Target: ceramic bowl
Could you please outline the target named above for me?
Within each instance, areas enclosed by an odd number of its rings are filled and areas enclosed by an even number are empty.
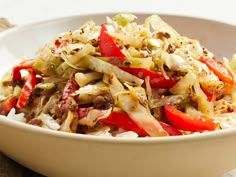
[[[213,132],[175,137],[145,138],[134,139],[124,138],[100,137],[68,133],[53,131],[6,119],[0,118],[0,151],[21,164],[37,172],[50,177],[159,177],[173,177],[177,176],[182,177],[217,177],[236,167],[236,128]],[[34,57],[37,50],[46,43],[62,32],[76,29],[86,21],[92,19],[98,24],[102,23],[106,16],[112,16],[115,14],[90,14],[62,18],[21,26],[3,33],[0,37],[0,74],[4,74],[12,65],[20,60],[21,56]],[[197,39],[210,50],[214,52],[218,58],[225,56],[230,58],[235,51],[236,40],[232,37],[236,35],[236,27],[232,25],[214,21],[189,17],[170,15],[160,15],[164,20],[171,25],[182,35]],[[141,23],[149,14],[141,14],[135,13]]]

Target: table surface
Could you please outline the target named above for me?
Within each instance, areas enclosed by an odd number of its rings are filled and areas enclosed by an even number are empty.
[[[172,0],[105,0],[88,0],[84,1],[80,0],[62,0],[58,1],[54,0],[39,0],[41,1],[23,0],[18,1],[12,0],[0,0],[0,18],[4,17],[9,20],[10,23],[16,25],[22,25],[34,22],[66,16],[99,12],[145,12],[171,14],[192,16],[199,17],[221,21],[236,25],[236,13],[235,9],[236,1],[232,0],[221,0],[215,1],[197,0],[180,0],[176,1]],[[0,153],[0,176],[3,177],[43,177],[42,176],[22,166]],[[236,170],[234,170],[224,175],[224,177],[236,177]],[[10,27],[10,25],[1,25],[2,19],[0,19],[0,29]]]

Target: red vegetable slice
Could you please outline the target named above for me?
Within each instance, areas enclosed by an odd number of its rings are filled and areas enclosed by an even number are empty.
[[[34,63],[34,59],[28,59],[30,60],[25,60],[20,63],[17,65],[13,67],[12,76],[13,81],[17,80],[21,80],[22,78],[21,79],[21,75],[20,71],[23,69],[28,69],[32,68],[32,67]]]
[[[170,136],[178,136],[183,134],[179,131],[179,130],[172,126],[163,122],[159,121],[160,124],[163,128],[169,135]]]
[[[113,37],[108,34],[108,25],[104,24],[102,24],[99,39],[99,46],[100,52],[102,57],[114,57],[113,59],[118,61],[115,62],[121,62],[121,63],[127,59],[125,59],[126,57],[124,53],[123,53],[119,47],[116,42],[113,38]]]
[[[200,60],[201,62],[205,63],[210,70],[220,79],[224,82],[227,83],[231,84],[231,86],[234,82],[234,78],[231,72],[219,61],[218,61],[214,58],[207,58],[201,57]]]
[[[216,100],[216,91],[213,91],[209,92],[209,90],[202,88],[203,92],[204,92],[208,99],[208,101],[212,102]]]
[[[205,119],[198,117],[191,117],[184,113],[178,110],[175,105],[171,105],[169,104],[164,106],[165,114],[167,119],[169,123],[178,129],[187,130],[185,131],[201,132],[206,130],[211,131],[215,130],[218,125],[219,124],[215,123],[210,119]]]
[[[61,107],[65,104],[67,99],[71,96],[71,94],[77,90],[78,88],[79,90],[79,85],[73,80],[68,80],[64,88],[62,96],[62,101],[60,107]]]
[[[10,110],[16,106],[17,99],[16,96],[12,96],[0,103],[0,114],[5,115],[7,115],[10,111]]]
[[[118,128],[123,128],[125,130],[129,131],[133,131],[140,135],[147,136],[149,136],[147,132],[144,130],[138,127],[136,123],[128,116],[129,115],[123,112],[112,112],[108,117],[100,120],[102,123],[110,125],[120,127]]]
[[[155,72],[144,68],[135,68],[125,67],[121,67],[121,69],[127,72],[140,78],[144,80],[148,75],[150,78],[150,84],[152,88],[171,88],[176,82],[175,80],[167,79],[160,73]]]
[[[31,71],[31,72],[26,81],[22,89],[16,105],[17,108],[23,108],[26,104],[29,99],[34,87],[35,87],[35,86],[37,82],[36,75],[34,71]]]

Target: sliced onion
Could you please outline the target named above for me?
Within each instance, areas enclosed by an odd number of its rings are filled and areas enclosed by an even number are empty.
[[[124,71],[118,67],[107,62],[101,60],[95,57],[91,56],[86,56],[83,60],[84,64],[89,68],[92,70],[102,73],[105,73],[110,75],[114,73],[118,79],[119,79],[123,82],[126,82],[130,84],[131,85],[142,85],[144,81],[141,79],[129,73]]]
[[[72,132],[71,128],[70,127],[71,124],[75,116],[73,112],[69,111],[68,110],[68,114],[65,121],[62,123],[60,130],[66,132]]]
[[[151,107],[152,108],[161,107],[165,105],[166,104],[178,104],[182,102],[187,99],[187,96],[185,95],[169,95],[171,96],[166,96],[158,99],[152,100],[150,105]]]
[[[79,72],[75,74],[75,80],[78,84],[81,87],[86,86],[84,85],[88,85],[87,84],[102,78],[102,73],[95,72],[91,72],[85,73]]]
[[[180,80],[170,89],[168,90],[173,94],[178,95],[182,95],[190,93],[191,89],[195,82],[197,77],[196,76],[193,72],[189,72]]]
[[[60,126],[49,114],[45,114],[43,113],[39,115],[39,119],[41,119],[43,123],[43,125],[45,125],[49,128],[55,130],[59,130]]]

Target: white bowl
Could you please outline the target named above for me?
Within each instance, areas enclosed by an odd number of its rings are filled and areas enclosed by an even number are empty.
[[[183,177],[214,177],[219,176],[236,167],[236,128],[202,134],[189,135],[177,137],[145,138],[138,139],[99,137],[52,131],[6,119],[0,118],[0,151],[21,164],[44,175],[52,177],[158,177],[172,177],[176,176]],[[90,15],[67,17],[29,25],[21,26],[2,34],[0,38],[0,64],[1,68],[0,75],[8,70],[10,66],[19,61],[22,55],[33,57],[35,52],[44,44],[62,32],[76,29],[86,21],[91,18],[99,24],[103,22],[106,15],[111,16],[115,14],[90,14]],[[231,25],[208,20],[180,16],[162,15],[163,19],[174,27],[180,34],[195,38],[200,40],[202,44],[215,53],[218,58],[224,56],[231,57],[235,49],[236,40],[232,37],[236,35],[236,27]],[[146,17],[151,14],[136,14],[141,22]]]

